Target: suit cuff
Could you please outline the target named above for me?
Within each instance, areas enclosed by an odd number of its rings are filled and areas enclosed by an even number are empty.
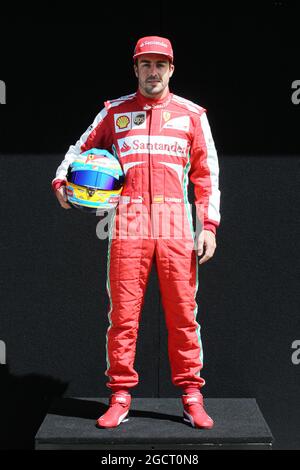
[[[205,222],[207,223],[204,223],[204,230],[206,230],[210,231],[214,233],[215,236],[216,234],[216,226],[213,224],[209,222]]]
[[[56,179],[52,181],[51,185],[54,192],[58,190],[61,187],[65,185],[66,185],[66,180],[58,179]]]

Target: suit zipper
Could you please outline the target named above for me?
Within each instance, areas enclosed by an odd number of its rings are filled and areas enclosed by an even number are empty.
[[[152,179],[151,172],[152,174],[151,149],[150,151],[151,145],[150,147],[151,139],[151,132],[152,116],[153,110],[151,107],[150,112],[149,124],[148,143],[148,149],[149,169],[149,185],[150,205],[149,209],[150,227],[151,232],[150,236],[152,237],[154,232],[153,225],[153,218],[151,217],[152,213]]]
[[[150,111],[149,125],[148,140],[148,151],[149,169],[149,185],[150,203],[150,209],[151,211],[152,199],[152,180],[151,173],[152,169],[151,162],[151,155],[150,144],[151,132],[152,116],[152,112],[153,112],[152,108],[148,111]]]

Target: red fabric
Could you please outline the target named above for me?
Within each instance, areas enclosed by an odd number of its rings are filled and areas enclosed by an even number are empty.
[[[129,394],[129,390],[127,389],[122,389],[114,391],[115,394],[120,395],[127,395]]]
[[[113,394],[112,394],[109,401],[110,405],[113,405],[117,403],[125,407],[129,405],[131,401],[131,395],[127,394],[128,395],[123,394],[115,393]]]
[[[96,423],[98,427],[105,428],[113,428],[118,426],[127,416],[130,408],[131,402],[131,395],[111,394],[109,401],[109,407],[107,411],[103,415],[99,417]]]
[[[113,221],[108,253],[107,290],[110,299],[109,324],[107,335],[107,387],[114,392],[124,388],[130,389],[138,384],[138,374],[134,367],[137,335],[148,277],[155,258],[168,334],[168,348],[173,384],[180,387],[193,386],[199,389],[206,383],[200,375],[202,367],[202,346],[199,325],[196,320],[197,310],[196,298],[198,265],[192,230],[191,214],[187,205],[187,184],[189,179],[193,182],[197,213],[205,228],[213,230],[220,224],[217,212],[216,181],[213,166],[216,158],[206,123],[202,118],[205,114],[205,109],[170,93],[161,100],[148,99],[138,92],[132,95],[108,102],[76,146],[72,146],[64,161],[58,169],[58,175],[65,173],[76,152],[80,153],[95,147],[115,151],[126,176],[123,190]],[[202,121],[206,128],[202,129]]]
[[[183,392],[185,394],[195,394],[200,393],[200,391],[198,387],[188,386],[189,387],[184,387]]]
[[[186,395],[182,395],[181,400],[182,398],[182,402],[186,408],[190,407],[196,404],[203,406],[203,397],[201,393],[197,393],[199,394],[190,395],[192,394]]]
[[[191,395],[182,395],[181,400],[182,398],[182,402],[184,409],[184,420],[190,423],[193,427],[197,428],[210,429],[214,426],[214,422],[210,416],[206,412],[204,408],[203,397],[201,393],[197,394]]]
[[[158,100],[146,98],[139,91],[135,94],[121,99],[105,102],[105,117],[98,121],[80,147],[80,152],[86,151],[94,147],[107,149],[112,152],[112,145],[116,150],[121,164],[126,174],[126,183],[121,195],[135,199],[139,198],[149,210],[151,203],[161,202],[169,206],[176,200],[182,205],[183,201],[183,184],[182,179],[185,167],[191,165],[187,176],[194,185],[195,202],[197,215],[204,228],[216,234],[216,229],[219,224],[219,219],[213,220],[209,212],[210,198],[213,190],[212,183],[214,176],[208,164],[208,143],[201,126],[200,117],[205,113],[205,109],[170,93],[165,98]],[[176,174],[176,165],[181,168],[181,176]],[[137,124],[133,121],[140,116],[143,122]],[[183,128],[186,121],[187,127]]]
[[[138,374],[134,367],[136,344],[138,330],[147,282],[155,256],[162,300],[168,332],[168,349],[171,368],[172,381],[174,385],[182,387],[194,383],[200,388],[206,383],[200,375],[202,367],[201,357],[202,347],[199,331],[199,326],[195,319],[196,303],[195,299],[196,287],[196,255],[195,250],[186,248],[186,240],[164,239],[163,238],[130,240],[117,237],[112,239],[108,277],[108,292],[111,303],[109,315],[110,326],[107,333],[108,368],[105,373],[110,379],[107,385],[113,391],[120,387],[135,387],[138,383]]]
[[[52,188],[54,192],[58,190],[61,187],[65,185],[66,185],[66,181],[65,180],[57,179],[52,182]]]
[[[114,101],[106,103],[107,115],[91,133],[81,151],[108,143],[110,137],[117,150],[121,164],[126,174],[126,181],[116,214],[109,252],[108,280],[107,285],[110,302],[109,318],[110,324],[107,334],[107,357],[108,367],[105,373],[110,378],[106,386],[114,391],[123,387],[131,388],[138,384],[138,374],[134,367],[137,334],[148,277],[155,257],[168,333],[168,347],[173,385],[181,387],[193,385],[200,389],[206,382],[200,375],[202,367],[202,346],[199,325],[196,320],[197,305],[195,300],[197,284],[196,280],[197,262],[190,225],[184,204],[183,187],[179,176],[184,174],[190,153],[190,175],[195,187],[195,198],[201,207],[201,215],[205,228],[212,230],[219,222],[208,220],[208,199],[211,193],[210,171],[206,162],[207,149],[200,125],[200,116],[206,110],[196,106],[191,108],[169,94],[162,100],[153,100],[146,98],[138,92],[134,97],[123,102]],[[164,229],[171,229],[180,231],[180,239],[173,236],[164,237]],[[169,221],[169,209],[175,213],[175,218]],[[132,240],[131,234],[139,237]],[[184,128],[185,121],[189,127]],[[139,120],[133,121],[139,115]]]
[[[216,227],[212,222],[211,224],[208,220],[204,225],[204,230],[207,230],[213,232],[216,236]]]

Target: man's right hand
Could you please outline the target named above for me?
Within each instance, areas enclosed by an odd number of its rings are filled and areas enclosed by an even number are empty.
[[[65,209],[70,209],[72,208],[70,204],[68,203],[67,202],[66,188],[65,185],[64,185],[55,191],[55,194],[58,200],[60,205]]]

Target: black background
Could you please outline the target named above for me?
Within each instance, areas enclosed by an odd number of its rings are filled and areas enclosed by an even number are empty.
[[[141,2],[122,3],[118,7],[101,5],[99,11],[88,7],[63,13],[46,3],[41,11],[34,10],[35,14],[2,16],[0,37],[1,45],[1,79],[7,82],[7,107],[1,107],[1,146],[2,152],[65,152],[67,146],[83,132],[102,106],[104,100],[117,97],[135,91],[136,85],[132,65],[132,53],[136,40],[143,35],[158,34],[168,36],[174,45],[176,72],[170,84],[175,93],[195,101],[208,109],[218,147],[226,154],[299,154],[298,127],[299,107],[291,105],[292,82],[297,79],[299,67],[299,41],[298,37],[299,9],[296,2],[244,2],[238,6],[229,1],[220,5],[189,2],[184,10],[182,6],[160,1],[141,11]]]
[[[34,435],[54,396],[108,396],[104,375],[108,301],[105,289],[107,242],[96,238],[96,219],[85,214],[61,210],[51,191],[50,182],[69,145],[75,142],[103,106],[103,101],[136,91],[136,82],[132,68],[132,53],[136,40],[141,36],[155,34],[169,37],[174,45],[176,71],[171,82],[171,90],[204,106],[207,110],[219,155],[222,222],[217,237],[218,246],[214,259],[201,267],[198,300],[204,350],[205,397],[255,397],[275,437],[277,448],[300,448],[300,367],[291,363],[292,342],[300,338],[299,303],[299,106],[292,104],[292,81],[299,79],[299,10],[292,2],[243,3],[241,7],[227,2],[221,7],[190,2],[184,7],[160,1],[143,7],[137,2],[93,8],[90,4],[63,14],[58,7],[44,5],[40,10],[2,14],[1,20],[1,60],[0,79],[6,82],[8,104],[0,106],[1,269],[1,338],[7,345],[7,364],[1,366],[1,446],[5,448],[32,448]],[[136,367],[140,374],[140,385],[132,392],[134,396],[178,396],[178,391],[171,385],[166,343],[166,332],[155,270],[149,283],[137,347]],[[20,414],[24,420],[22,433],[14,426]]]

